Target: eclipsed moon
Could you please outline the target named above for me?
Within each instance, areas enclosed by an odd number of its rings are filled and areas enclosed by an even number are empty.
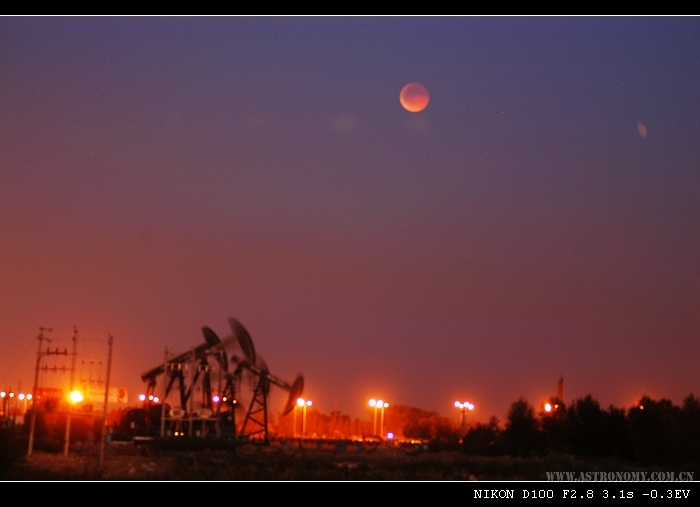
[[[409,83],[403,87],[400,93],[400,103],[408,112],[420,112],[426,108],[430,99],[428,91],[424,86],[418,83]]]

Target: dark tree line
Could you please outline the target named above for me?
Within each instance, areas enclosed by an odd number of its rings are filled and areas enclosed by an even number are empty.
[[[523,397],[512,403],[503,424],[494,416],[488,422],[472,424],[463,436],[461,428],[450,418],[441,417],[438,413],[400,405],[392,405],[381,424],[384,434],[391,431],[397,439],[415,439],[428,443],[431,450],[458,450],[471,455],[532,458],[548,456],[563,456],[581,458],[610,458],[630,461],[643,466],[687,466],[695,471],[700,465],[700,400],[691,394],[678,407],[667,399],[655,400],[646,396],[630,408],[603,407],[590,395],[574,400],[568,405],[557,399],[550,400],[552,411],[538,410]],[[313,438],[366,438],[375,436],[379,429],[371,420],[354,420],[337,412],[328,415],[312,410],[307,414],[306,435]],[[152,410],[134,409],[108,416],[108,423],[115,438],[154,433],[159,427],[160,408],[151,406]],[[0,428],[0,469],[16,458],[15,439],[21,437],[25,449],[29,426],[25,419],[25,425],[15,428]],[[55,413],[51,422],[44,420],[44,414],[38,414],[36,422],[36,446],[46,442],[63,442],[65,417]],[[100,432],[90,424],[90,419],[74,418],[71,431],[71,441],[91,440]],[[296,421],[297,432],[301,431],[301,413],[295,420],[291,414],[281,418],[273,432],[274,436],[286,438],[293,435],[293,425]]]
[[[700,463],[700,400],[691,394],[684,399],[681,406],[677,406],[667,399],[654,400],[646,395],[634,406],[626,410],[611,406],[605,410],[591,395],[575,400],[567,407],[561,400],[551,399],[551,411],[538,411],[523,397],[512,404],[503,425],[494,417],[487,423],[478,423],[470,427],[460,444],[462,452],[478,455],[508,455],[526,458],[553,455],[572,456],[582,458],[614,458],[636,462],[642,465],[687,465]]]

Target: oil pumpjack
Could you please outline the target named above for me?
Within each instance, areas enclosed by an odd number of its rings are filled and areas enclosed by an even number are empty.
[[[163,414],[166,400],[176,381],[179,388],[179,407],[171,409],[168,419],[179,424],[184,420],[193,420],[191,397],[195,386],[201,377],[202,398],[199,419],[210,418],[219,423],[223,418],[230,421],[234,438],[259,439],[269,444],[268,421],[268,399],[271,386],[275,385],[289,393],[281,415],[291,412],[297,399],[303,392],[304,376],[298,375],[294,382],[290,384],[271,374],[264,361],[256,354],[250,334],[238,320],[230,317],[229,325],[234,334],[221,340],[213,330],[205,325],[202,329],[204,342],[191,350],[183,353],[144,373],[141,378],[147,385],[147,399],[151,399],[156,387],[158,376],[166,376],[163,401]],[[238,432],[235,414],[244,373],[249,380],[253,394],[243,421]],[[219,386],[220,398],[218,403],[213,404],[211,369],[209,363],[210,358],[214,358],[219,368]],[[239,348],[242,356],[234,354],[229,361],[226,348],[235,346]],[[234,371],[229,371],[229,364],[235,367]],[[186,371],[191,368],[189,379]]]

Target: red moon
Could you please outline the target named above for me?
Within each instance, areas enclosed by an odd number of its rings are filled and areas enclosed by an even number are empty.
[[[422,85],[418,83],[409,83],[403,87],[400,93],[400,103],[408,112],[419,112],[423,110],[427,107],[430,98],[427,89]]]

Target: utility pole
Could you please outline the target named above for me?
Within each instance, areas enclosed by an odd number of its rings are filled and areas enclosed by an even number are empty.
[[[559,403],[563,403],[564,402],[563,395],[563,375],[560,375],[560,377],[558,383],[557,394],[557,398]]]
[[[69,396],[73,393],[74,387],[74,379],[75,365],[77,354],[77,334],[78,336],[77,326],[74,325],[74,333],[72,339],[73,343],[72,362],[71,367]],[[70,440],[71,418],[71,409],[69,405],[66,423],[64,451],[64,456],[67,457],[69,452]]]
[[[166,346],[164,354],[164,365],[163,372],[164,370],[163,381],[163,395],[161,401],[161,410],[160,433],[160,437],[163,438],[165,434],[165,415],[166,417],[165,408],[165,404],[167,391],[166,384],[166,376],[168,372],[168,350]]]
[[[113,338],[110,334],[108,342],[109,347],[106,378],[102,423],[101,428],[101,438],[98,468],[101,470],[104,462],[106,431],[106,421],[108,408],[109,392],[111,369],[112,348],[113,344]]]
[[[189,404],[188,417],[189,422],[188,425],[188,434],[191,438],[193,435],[193,428],[195,420],[193,397],[193,388],[195,371],[196,357],[193,346],[192,351],[192,358],[186,363],[186,367],[189,368],[190,387],[189,387],[187,396]]]
[[[37,400],[38,380],[42,353],[41,351],[44,339],[50,341],[50,339],[44,337],[44,332],[52,332],[51,328],[44,328],[43,325],[40,329],[40,333],[38,337],[39,342],[37,356],[34,385],[32,396],[32,411],[27,458],[30,459],[33,451],[34,438],[36,423]]]

